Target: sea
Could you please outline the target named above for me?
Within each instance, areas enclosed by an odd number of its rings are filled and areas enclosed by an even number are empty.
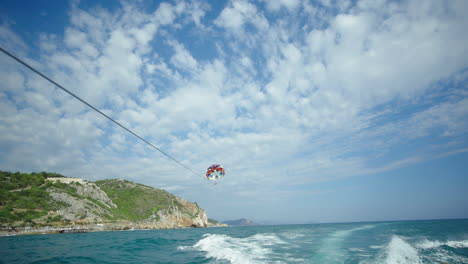
[[[209,228],[158,230],[148,230],[63,234],[25,235],[0,237],[0,263],[158,263],[322,263],[359,263],[363,264],[380,263],[396,264],[409,263],[468,263],[468,220],[432,220],[430,221],[410,221],[289,225]]]

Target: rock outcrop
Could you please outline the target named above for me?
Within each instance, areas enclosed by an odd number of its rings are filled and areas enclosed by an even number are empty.
[[[187,201],[179,197],[176,197],[177,202],[183,206],[185,212],[179,210],[175,210],[171,212],[163,211],[159,211],[157,215],[161,218],[158,222],[158,226],[161,228],[168,228],[191,227],[208,227],[208,219],[206,213],[196,204]]]
[[[64,183],[71,186],[65,189],[74,191],[65,191],[59,188],[51,187],[47,189],[51,197],[55,202],[65,204],[62,208],[52,213],[53,214],[62,216],[62,220],[73,221],[81,220],[83,222],[100,222],[106,219],[102,219],[112,214],[111,209],[116,209],[117,207],[107,195],[107,194],[100,189],[95,183],[84,181],[81,183],[76,182]]]

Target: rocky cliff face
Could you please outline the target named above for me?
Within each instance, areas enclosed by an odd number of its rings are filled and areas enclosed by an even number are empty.
[[[176,197],[177,202],[182,206],[183,210],[163,211],[159,211],[158,215],[160,219],[157,223],[158,228],[168,228],[191,227],[208,227],[208,219],[206,214],[197,204],[191,203],[179,197]]]
[[[108,194],[110,198],[117,206],[118,210],[114,213],[115,217],[132,221],[140,224],[147,228],[171,228],[194,227],[208,227],[207,214],[196,203],[192,203],[165,191],[156,189],[151,187],[123,180],[106,180],[97,182],[101,189]]]
[[[116,209],[117,207],[107,195],[107,194],[100,189],[95,183],[83,181],[85,182],[77,184],[73,182],[71,183],[62,183],[69,185],[67,188],[61,188],[51,187],[47,189],[54,202],[66,205],[52,213],[53,214],[61,216],[63,220],[72,221],[93,222],[101,222],[112,215],[111,209]]]
[[[208,223],[206,213],[197,204],[189,202],[179,197],[158,189],[124,180],[105,180],[97,183],[86,182],[81,185],[70,183],[71,188],[76,188],[76,195],[60,192],[52,189],[50,193],[54,200],[70,205],[58,211],[66,220],[86,222],[106,222],[113,223],[115,228],[115,223],[124,220],[127,227],[129,224],[134,228],[174,228],[197,227],[207,227]]]

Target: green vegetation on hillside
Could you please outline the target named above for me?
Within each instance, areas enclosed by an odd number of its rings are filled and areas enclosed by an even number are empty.
[[[62,177],[64,176],[54,173],[48,173],[44,172],[38,173],[25,173],[0,171],[0,223],[10,223],[16,221],[33,222],[34,219],[47,215],[49,210],[58,210],[62,205],[51,201],[49,193],[45,190],[55,185],[51,182],[46,181],[46,178],[51,177]]]
[[[73,221],[96,221],[96,219],[116,221],[126,220],[135,222],[149,220],[159,220],[161,213],[166,215],[177,211],[191,217],[198,217],[197,209],[198,205],[194,204],[195,211],[183,206],[174,195],[162,190],[124,180],[103,180],[95,182],[96,185],[89,183],[70,182],[70,183],[46,179],[52,177],[66,177],[55,173],[25,173],[0,171],[0,225],[22,226],[27,225],[43,225],[69,223]],[[103,190],[117,207],[106,204]],[[73,211],[68,209],[73,206]],[[96,197],[104,197],[103,200]]]
[[[46,181],[46,178],[53,177],[64,177],[63,175],[43,172],[39,173],[15,173],[0,171],[0,223],[11,223],[16,221],[20,221],[33,223],[33,220],[48,215],[50,211],[57,210],[66,206],[66,204],[54,202],[47,190],[55,189],[55,191],[65,193],[69,195],[82,200],[86,203],[91,203],[103,208],[109,209],[100,202],[88,197],[83,196],[78,194],[76,188],[80,183],[68,183]],[[110,210],[111,215],[104,215],[103,217],[113,220],[123,219],[133,221],[144,220],[152,215],[156,216],[159,210],[168,210],[181,207],[173,195],[165,191],[143,185],[121,180],[103,180],[96,183],[109,197],[118,207]],[[61,216],[53,215],[43,219],[50,221],[61,221]]]
[[[169,210],[182,207],[175,198],[175,196],[163,190],[158,189],[124,180],[101,180],[94,183],[101,188],[118,207],[112,211],[116,219],[124,219],[132,221],[137,221],[147,219],[152,215],[157,215],[158,210]]]
[[[211,220],[209,217],[208,222],[214,225],[222,224],[222,223],[216,220],[212,219]]]

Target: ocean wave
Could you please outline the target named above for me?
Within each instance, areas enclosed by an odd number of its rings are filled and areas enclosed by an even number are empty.
[[[349,251],[354,252],[366,252],[364,249],[360,248],[348,248]]]
[[[457,249],[463,249],[468,248],[468,240],[452,241],[447,241],[443,242],[438,240],[431,241],[426,239],[416,244],[416,247],[425,253],[426,258],[432,258],[429,260],[437,260],[437,262],[450,263],[468,263],[468,258],[465,256],[457,254]]]
[[[391,264],[412,263],[416,264],[417,263],[423,263],[419,255],[417,250],[402,238],[398,236],[393,236],[392,239],[387,248],[387,255],[384,263]]]
[[[385,247],[386,246],[378,245],[373,245],[369,246],[369,248],[376,249],[380,249]]]
[[[371,248],[380,248],[379,253],[372,260],[361,262],[363,264],[377,263],[382,264],[411,264],[434,263],[467,263],[468,258],[458,255],[455,253],[440,247],[444,246],[448,246],[452,248],[468,248],[468,240],[442,242],[437,240],[431,241],[426,239],[413,245],[406,240],[401,236],[394,235],[388,244],[383,246],[374,246]]]
[[[363,263],[396,264],[422,264],[423,262],[416,248],[412,246],[401,237],[394,235],[390,241],[387,245],[382,247],[380,252],[374,260],[362,262]]]
[[[468,240],[454,241],[450,241],[442,242],[437,240],[433,241],[428,240],[426,239],[416,245],[416,247],[423,249],[428,249],[437,248],[443,246],[448,246],[454,248],[468,248]]]
[[[305,235],[301,233],[295,232],[287,232],[285,233],[281,233],[280,236],[290,240],[302,239],[301,238],[305,237]]]
[[[205,234],[201,240],[191,247],[193,249],[205,252],[207,257],[216,259],[217,260],[226,260],[234,264],[239,263],[243,263],[247,264],[252,263],[260,263],[271,262],[272,259],[275,259],[275,255],[270,247],[281,244],[287,244],[285,242],[273,234],[257,234],[250,237],[242,238],[237,238],[219,234]],[[187,250],[187,247],[179,247],[180,250]],[[284,263],[280,261],[275,261],[275,263]]]

